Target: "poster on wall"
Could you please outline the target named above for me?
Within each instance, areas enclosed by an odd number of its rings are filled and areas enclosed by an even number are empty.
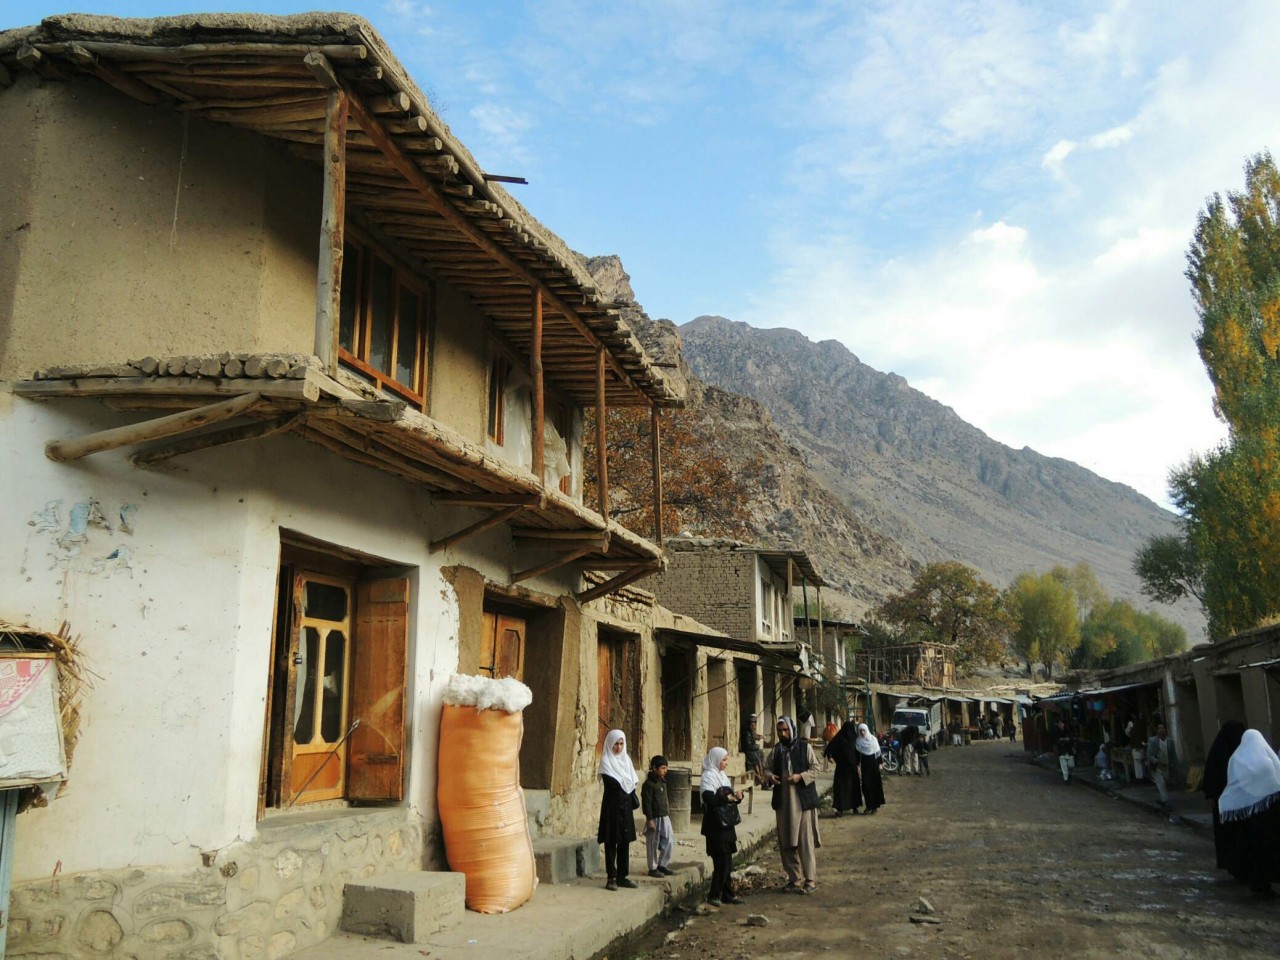
[[[67,773],[59,704],[58,670],[55,660],[50,656],[0,655],[0,790],[65,780]]]

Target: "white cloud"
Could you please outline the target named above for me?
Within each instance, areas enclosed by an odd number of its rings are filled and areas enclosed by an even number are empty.
[[[1063,176],[1063,166],[1067,158],[1077,148],[1077,142],[1070,140],[1060,140],[1042,156],[1041,165],[1057,179]]]
[[[1125,125],[1121,125],[1089,137],[1086,142],[1091,149],[1108,149],[1120,146],[1130,141],[1134,135],[1131,128]]]

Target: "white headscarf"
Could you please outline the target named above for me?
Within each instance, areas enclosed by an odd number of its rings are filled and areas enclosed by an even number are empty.
[[[722,747],[713,747],[703,760],[700,787],[700,791],[716,793],[721,787],[733,787],[728,777],[720,768],[721,761],[728,755],[728,751]]]
[[[867,723],[860,723],[857,728],[858,734],[855,743],[856,748],[859,753],[866,756],[875,756],[880,754],[881,750],[878,742],[870,733]]]
[[[1244,734],[1239,747],[1229,759],[1227,785],[1218,801],[1219,815],[1224,822],[1243,820],[1261,813],[1280,802],[1280,758],[1270,747],[1261,733],[1250,728]]]
[[[633,792],[638,783],[638,777],[626,750],[625,735],[621,730],[615,729],[609,731],[605,738],[603,751],[598,770],[598,776],[608,775],[618,782],[625,793]],[[623,743],[624,748],[620,754],[613,753],[613,745],[619,741]]]

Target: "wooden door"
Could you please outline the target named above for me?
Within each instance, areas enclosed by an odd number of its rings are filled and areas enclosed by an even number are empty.
[[[348,742],[347,798],[354,800],[400,800],[403,796],[406,731],[406,707],[409,580],[396,578],[359,583],[355,638],[355,653],[352,665],[350,711],[352,720],[359,723]]]
[[[613,646],[605,636],[598,639],[597,650],[598,682],[598,735],[603,742],[603,737],[612,727],[615,703],[614,690],[614,653]]]
[[[480,673],[496,679],[511,677],[522,681],[527,632],[527,620],[507,614],[485,611],[483,615],[483,627],[478,669]]]

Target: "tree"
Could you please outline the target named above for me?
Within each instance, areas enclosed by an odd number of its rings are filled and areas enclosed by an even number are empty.
[[[1080,561],[1074,567],[1068,568],[1059,564],[1050,570],[1050,575],[1071,590],[1076,603],[1078,621],[1083,623],[1093,609],[1107,602],[1109,598],[1088,562]]]
[[[1108,600],[1094,609],[1081,627],[1081,643],[1072,662],[1077,666],[1111,668],[1154,659],[1186,649],[1186,633],[1180,626],[1152,612],[1138,610],[1128,600]]]
[[[1006,604],[1014,622],[1013,645],[1016,651],[1027,659],[1029,672],[1031,663],[1037,660],[1044,663],[1051,679],[1053,664],[1061,662],[1080,644],[1080,631],[1076,599],[1071,589],[1051,574],[1028,573],[1019,575],[1006,593]]]
[[[1204,603],[1203,584],[1204,570],[1202,561],[1190,541],[1184,536],[1170,534],[1151,537],[1135,556],[1133,569],[1142,581],[1142,594],[1160,603],[1172,603],[1185,596],[1191,596]]]
[[[1212,638],[1249,628],[1280,609],[1280,223],[1280,171],[1268,152],[1251,157],[1245,165],[1245,191],[1212,197],[1199,215],[1186,269],[1201,324],[1195,342],[1215,391],[1214,410],[1230,429],[1227,442],[1209,454],[1194,456],[1171,476],[1171,499],[1184,517],[1185,546],[1192,558],[1180,565],[1188,577],[1163,578],[1150,581],[1150,587],[1199,584]]]
[[[918,574],[909,589],[886,600],[875,612],[875,616],[886,623],[897,627],[907,643],[915,639],[955,644],[957,666],[997,661],[1005,652],[1009,626],[998,589],[979,577],[975,570],[959,562],[942,562],[928,565]]]
[[[748,537],[753,483],[763,467],[758,459],[737,466],[716,446],[693,411],[681,410],[663,414],[661,445],[664,502],[663,527],[668,533],[688,529],[710,536]],[[611,518],[645,537],[653,534],[653,490],[651,420],[646,408],[611,408],[606,415],[606,450]],[[594,412],[588,409],[584,426],[584,500],[593,506],[598,500]]]

